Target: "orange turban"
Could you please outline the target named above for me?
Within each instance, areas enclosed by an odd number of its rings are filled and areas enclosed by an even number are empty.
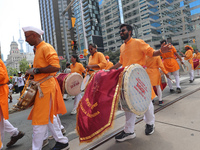
[[[188,47],[191,51],[192,49],[192,53],[194,51],[192,47],[188,45],[186,45],[185,48]]]
[[[107,59],[109,59],[109,56],[107,55],[104,57]]]

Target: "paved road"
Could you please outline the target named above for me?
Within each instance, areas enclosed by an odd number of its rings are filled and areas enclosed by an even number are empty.
[[[18,127],[18,129],[24,132],[25,132],[26,135],[13,146],[14,147],[12,147],[8,149],[15,150],[29,150],[30,146],[31,148],[32,134],[32,130],[31,121],[27,120],[27,118],[31,109],[28,109],[23,111],[14,113],[9,115],[9,121],[14,125],[12,126]],[[67,136],[69,139],[70,142],[72,140],[78,137],[75,131],[76,121],[76,115],[70,115],[71,109],[72,111],[74,101],[71,99],[67,100],[69,101],[65,101],[65,104],[68,111],[66,115],[60,116],[61,121],[63,125],[67,131]],[[189,84],[189,80],[188,75],[186,76],[182,76],[181,79],[181,83],[182,89],[186,88]],[[13,94],[13,103],[9,104],[10,109],[11,108],[13,104],[17,103],[17,100],[19,96],[19,94]],[[45,147],[44,150],[48,150],[53,147],[55,143],[54,140],[51,140],[48,146]],[[170,95],[168,86],[163,92],[163,97]],[[5,137],[4,142],[5,144],[9,141],[10,135],[7,133],[5,133]],[[125,113],[121,112],[116,116],[119,117],[121,116]],[[4,150],[9,148],[5,148],[4,146]],[[195,86],[195,82],[191,84],[194,84]],[[156,104],[158,103],[156,100]]]

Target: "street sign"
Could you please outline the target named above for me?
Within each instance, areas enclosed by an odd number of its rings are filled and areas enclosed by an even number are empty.
[[[64,60],[64,57],[62,56],[58,56],[59,58],[59,60]]]
[[[82,55],[81,53],[79,56],[79,59],[83,59],[84,57],[83,53]]]
[[[87,58],[83,58],[79,60],[82,62],[87,60],[85,59]]]

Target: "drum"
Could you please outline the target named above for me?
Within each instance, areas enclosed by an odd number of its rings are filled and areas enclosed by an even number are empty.
[[[188,74],[191,70],[192,68],[191,64],[186,60],[183,61],[184,65],[183,63],[182,65],[178,59],[177,61],[180,67],[179,74],[182,75]]]
[[[29,82],[27,87],[24,88],[22,92],[22,95],[19,99],[18,103],[15,105],[13,106],[16,108],[20,108],[18,109],[22,110],[26,109],[30,107],[34,104],[35,98],[37,91],[37,87],[35,83],[37,82],[27,81]]]
[[[194,70],[199,69],[200,69],[199,67],[200,63],[199,65],[199,59],[193,59]]]
[[[151,83],[148,75],[143,67],[137,64],[133,64],[125,68],[123,72],[123,76],[122,81],[119,98],[119,109],[126,111],[130,111],[136,114],[137,115],[143,115],[147,110],[151,101]]]
[[[162,70],[158,69],[160,70],[161,78],[160,86],[162,91],[164,90],[167,85],[167,79],[165,75]],[[157,95],[157,90],[155,86],[153,88],[156,95]]]
[[[80,74],[76,73],[72,73],[66,74],[62,73],[56,76],[56,77],[60,86],[62,92],[64,95],[64,90],[66,90],[66,91],[69,95],[74,96],[78,95],[81,91],[81,86],[83,79],[83,78]]]
[[[90,75],[89,74],[85,76],[81,85],[81,91],[84,91],[87,85],[90,78]]]

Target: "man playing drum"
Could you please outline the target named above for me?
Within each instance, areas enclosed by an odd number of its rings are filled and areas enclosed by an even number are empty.
[[[176,56],[179,59],[182,64],[183,64],[182,59],[178,53],[177,52],[174,46],[172,46],[172,48],[170,52],[166,53],[161,53],[161,57],[163,58],[163,62],[165,69],[168,71],[169,78],[171,74],[173,74],[173,77],[174,75],[176,81],[176,85],[177,89],[176,88],[177,93],[181,93],[181,88],[180,84],[179,71],[180,68],[178,62],[176,60]],[[176,92],[173,89],[172,83],[170,79],[168,78],[167,79],[168,85],[170,89],[170,92],[172,93]],[[166,43],[167,45],[167,41],[166,40],[162,40],[161,42],[160,40],[160,44]]]
[[[84,73],[85,73],[85,69],[81,63],[79,63],[78,58],[78,56],[77,55],[73,55],[72,54],[71,59],[72,64],[70,65],[71,73],[75,72],[80,74],[81,76],[83,72]],[[76,108],[77,110],[78,104],[82,97],[80,92],[79,94],[75,96],[74,102],[74,106],[71,113],[72,115],[77,113]]]
[[[122,66],[124,67],[135,63],[139,64],[143,67],[145,65],[146,55],[151,57],[161,55],[161,52],[165,53],[170,51],[170,44],[167,45],[163,44],[160,51],[156,51],[152,48],[146,43],[143,40],[139,39],[134,39],[130,36],[132,36],[132,26],[131,26],[127,24],[122,24],[120,27],[120,35],[122,40],[124,40],[124,44],[121,45],[120,50],[120,58],[119,62],[109,69],[114,69],[118,68]],[[134,132],[134,128],[136,119],[136,115],[135,114],[131,112],[125,111],[126,122],[125,125],[124,130],[121,132],[122,133],[114,138],[118,141],[126,141],[124,140],[135,138],[136,134]],[[149,109],[145,112],[144,117],[144,121],[146,122],[146,126],[145,133],[147,135],[152,134],[154,131],[155,116],[154,113],[154,107],[152,103],[150,103]]]
[[[162,91],[160,86],[161,82],[161,74],[159,68],[161,69],[166,76],[168,78],[169,78],[168,71],[165,70],[167,69],[165,69],[161,59],[160,56],[152,57],[148,57],[147,55],[146,60],[146,65],[145,65],[147,69],[146,70],[147,74],[148,73],[151,83],[151,85],[156,87],[158,97],[159,101],[159,105],[162,105],[163,104],[162,95]]]
[[[36,50],[34,60],[33,67],[25,72],[31,75],[34,75],[34,80],[37,81],[43,80],[44,82],[40,84],[40,89],[37,93],[35,99],[34,105],[29,115],[28,120],[32,120],[33,129],[32,150],[41,150],[42,148],[43,140],[47,129],[51,129],[50,130],[53,136],[56,141],[56,144],[52,150],[61,149],[69,149],[68,138],[64,137],[60,129],[55,115],[60,114],[65,114],[66,110],[65,105],[63,99],[57,99],[55,95],[59,92],[61,93],[60,88],[57,88],[56,84],[58,84],[53,76],[60,68],[58,56],[56,52],[52,46],[41,39],[41,35],[45,32],[35,27],[27,26],[22,28],[24,32],[26,40],[31,46],[35,46]]]
[[[191,46],[187,45],[186,44],[185,49],[186,51],[184,55],[181,51],[182,56],[186,58],[183,58],[191,64],[191,71],[189,72],[190,78],[189,82],[192,83],[194,80],[194,73],[193,58],[193,48]]]

